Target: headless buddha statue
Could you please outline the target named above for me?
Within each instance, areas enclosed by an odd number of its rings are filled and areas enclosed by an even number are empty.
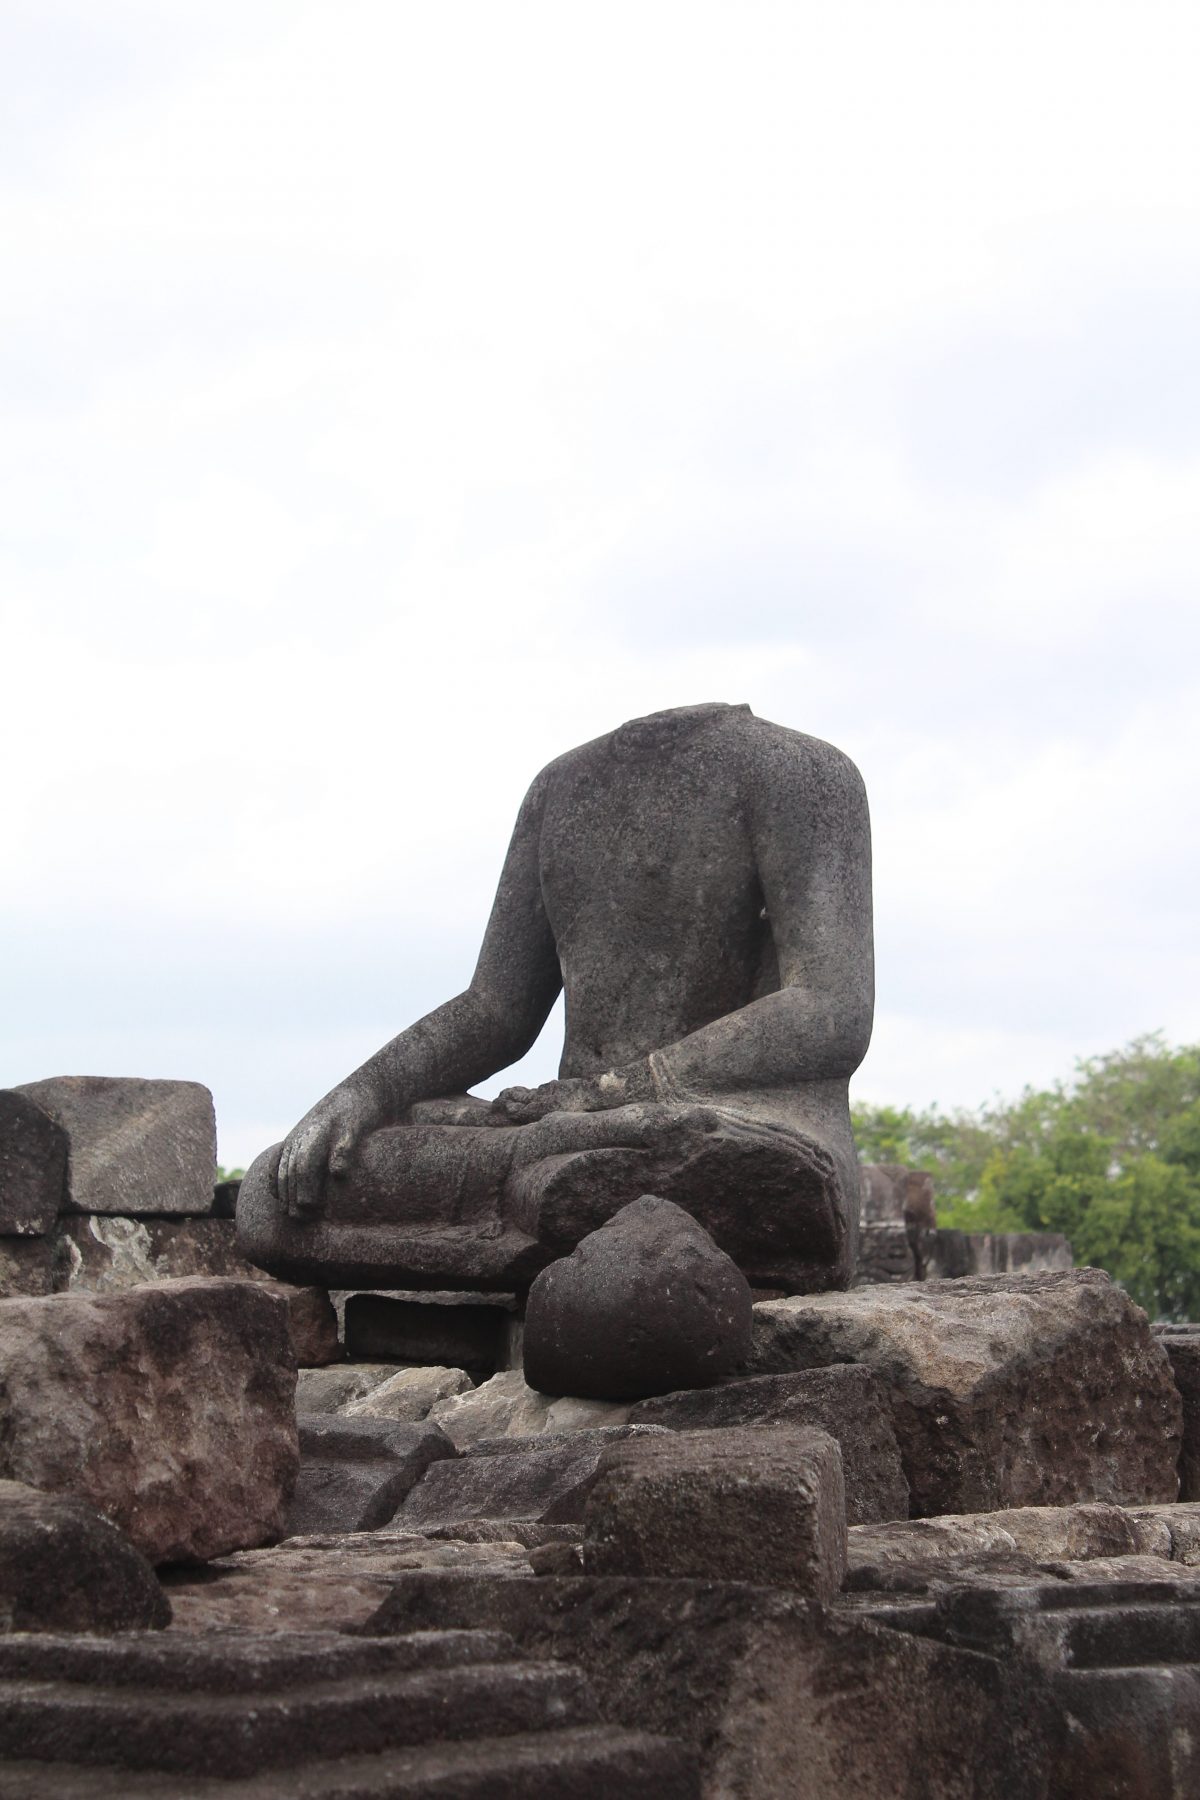
[[[536,778],[520,810],[475,972],[466,990],[395,1037],[311,1109],[282,1144],[258,1157],[240,1189],[237,1230],[244,1254],[284,1279],[341,1287],[523,1290],[538,1271],[640,1193],[662,1194],[696,1216],[755,1284],[793,1292],[845,1286],[853,1268],[860,1191],[846,1088],[869,1043],[873,1004],[869,822],[861,777],[831,745],[757,718],[748,707],[708,703],[639,718],[556,759]],[[521,1058],[537,1037],[561,988],[565,990],[565,1040],[559,1078],[536,1088],[510,1087],[490,1104],[466,1091]]]

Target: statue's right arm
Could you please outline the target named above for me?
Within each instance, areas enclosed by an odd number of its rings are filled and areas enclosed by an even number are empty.
[[[562,985],[557,952],[542,900],[538,854],[547,772],[534,781],[519,813],[472,981],[462,993],[400,1033],[315,1105],[284,1142],[278,1164],[277,1191],[289,1213],[310,1216],[320,1210],[327,1178],[347,1175],[359,1143],[371,1131],[400,1122],[415,1101],[462,1092],[519,1059],[534,1043]]]

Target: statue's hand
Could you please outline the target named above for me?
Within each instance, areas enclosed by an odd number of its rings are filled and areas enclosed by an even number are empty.
[[[587,1112],[607,1110],[655,1097],[648,1070],[643,1064],[586,1077],[551,1080],[535,1088],[515,1087],[505,1089],[492,1103],[492,1111],[497,1124],[529,1124],[553,1112]]]
[[[517,1086],[505,1089],[491,1102],[496,1124],[531,1124],[553,1112],[580,1112],[600,1110],[609,1103],[599,1097],[596,1081],[592,1078],[551,1080],[535,1088]]]
[[[279,1160],[276,1181],[278,1195],[289,1215],[298,1218],[315,1217],[323,1208],[327,1178],[345,1178],[361,1138],[381,1123],[377,1108],[367,1096],[341,1086],[320,1100],[290,1133],[283,1145]]]

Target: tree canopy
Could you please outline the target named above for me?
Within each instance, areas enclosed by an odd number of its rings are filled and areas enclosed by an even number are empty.
[[[935,1177],[939,1223],[972,1231],[1051,1231],[1067,1235],[1078,1263],[1104,1268],[1154,1317],[1172,1320],[1200,1317],[1200,1044],[1171,1048],[1160,1034],[1149,1034],[1105,1055],[1079,1060],[1073,1079],[1040,1091],[1027,1087],[1016,1100],[949,1112],[857,1104],[852,1111],[860,1154],[866,1162],[895,1162],[926,1169]]]

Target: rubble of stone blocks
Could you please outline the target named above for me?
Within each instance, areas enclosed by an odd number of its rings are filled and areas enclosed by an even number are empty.
[[[253,1280],[286,1296],[296,1360],[303,1366],[322,1366],[341,1358],[337,1313],[324,1289],[277,1283],[239,1255],[228,1184],[216,1184],[216,1127],[211,1093],[197,1082],[104,1077],[60,1077],[0,1091],[0,1298],[36,1298],[55,1293],[116,1293],[173,1277],[212,1276]]]
[[[739,1361],[695,1362],[706,1331],[720,1344],[734,1290],[717,1284],[704,1326],[687,1295],[639,1359],[624,1345],[610,1382],[560,1303],[551,1344],[559,1368],[570,1328],[589,1393],[531,1387],[520,1361],[522,1313],[513,1296],[392,1293],[338,1295],[286,1288],[234,1263],[228,1213],[71,1212],[70,1121],[22,1094],[3,1116],[0,1257],[38,1244],[76,1279],[0,1302],[0,1797],[222,1795],[224,1799],[656,1795],[656,1799],[1035,1800],[1195,1796],[1200,1786],[1200,1328],[1155,1326],[1099,1271],[1055,1269],[893,1282],[757,1301],[743,1323],[734,1305]],[[661,1208],[625,1220],[633,1248],[601,1283],[608,1333],[648,1305]],[[305,1305],[327,1341],[337,1302],[345,1342],[297,1371]],[[664,1280],[724,1276],[702,1245],[693,1260],[663,1263]],[[661,1377],[676,1341],[687,1352],[681,1384],[664,1393]],[[123,1207],[143,1203],[120,1173],[103,1177]]]

